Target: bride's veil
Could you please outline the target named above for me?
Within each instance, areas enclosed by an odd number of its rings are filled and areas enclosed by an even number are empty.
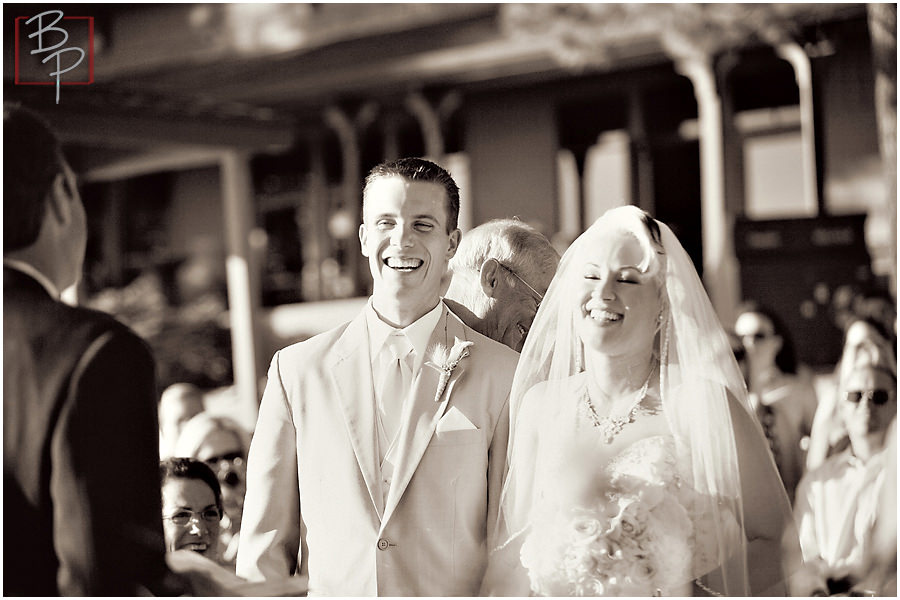
[[[747,543],[740,526],[744,521],[740,473],[731,411],[735,406],[749,414],[746,387],[726,336],[691,261],[672,231],[633,205],[609,210],[578,238],[565,253],[535,319],[518,363],[510,398],[510,422],[509,471],[503,490],[494,541],[495,551],[518,546],[530,527],[531,509],[541,490],[541,482],[535,480],[534,462],[540,450],[529,436],[519,435],[520,420],[528,419],[552,426],[553,405],[563,394],[571,393],[572,376],[584,371],[583,347],[576,332],[583,264],[601,238],[619,230],[632,233],[644,246],[648,261],[659,261],[663,287],[662,299],[663,315],[658,331],[659,387],[664,412],[675,439],[680,465],[690,465],[682,474],[699,496],[708,500],[705,510],[715,531],[707,532],[706,564],[695,564],[694,578],[708,573],[718,590],[728,595],[751,595],[746,567]],[[786,527],[791,525],[790,506],[783,488],[778,484],[764,496],[779,506]],[[765,444],[761,430],[753,418],[755,442]]]

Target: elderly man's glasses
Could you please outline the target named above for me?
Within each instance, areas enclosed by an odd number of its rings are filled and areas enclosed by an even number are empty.
[[[864,399],[865,399],[876,405],[884,405],[890,400],[895,392],[893,391],[878,389],[879,390],[856,391],[848,391],[845,395],[846,400],[854,404],[858,404]]]
[[[531,291],[535,295],[537,299],[536,304],[536,309],[539,307],[543,299],[543,294],[540,293],[533,287],[522,278],[513,270],[509,267],[503,264],[498,262],[500,266],[512,275]]]
[[[222,515],[218,508],[214,507],[210,507],[198,513],[187,510],[181,510],[172,515],[163,518],[170,521],[179,526],[185,526],[195,519],[199,521],[202,520],[209,523],[215,523],[221,520]]]

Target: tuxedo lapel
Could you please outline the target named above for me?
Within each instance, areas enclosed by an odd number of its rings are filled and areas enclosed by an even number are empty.
[[[352,321],[334,346],[335,358],[331,368],[332,379],[337,389],[351,443],[368,491],[378,516],[382,518],[384,507],[377,447],[377,430],[374,394],[369,353],[368,334],[364,313],[362,313]]]
[[[408,485],[435,431],[438,422],[446,410],[453,386],[465,368],[461,363],[453,373],[444,392],[439,398],[435,398],[442,370],[431,362],[431,356],[426,356],[414,384],[412,396],[404,411],[398,442],[399,454],[392,483],[388,493],[382,527],[388,522]],[[455,339],[465,339],[463,328],[449,312],[443,304],[443,314],[429,341],[429,351],[437,345],[452,345]]]

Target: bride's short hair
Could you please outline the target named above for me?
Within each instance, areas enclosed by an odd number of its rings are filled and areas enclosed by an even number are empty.
[[[662,241],[661,231],[658,223],[650,214],[636,206],[630,205],[609,210],[592,225],[588,232],[596,240],[615,233],[627,233],[633,236],[641,246],[644,252],[644,259],[636,266],[642,273],[651,273],[664,284],[666,269],[666,254]],[[588,243],[583,246],[583,255],[589,255],[593,248],[593,244]]]

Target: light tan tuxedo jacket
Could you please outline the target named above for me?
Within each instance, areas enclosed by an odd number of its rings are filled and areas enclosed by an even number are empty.
[[[236,573],[251,580],[284,577],[292,573],[309,574],[310,595],[371,596],[477,596],[486,565],[489,531],[493,531],[498,508],[508,440],[508,397],[518,354],[469,328],[442,304],[442,314],[429,343],[451,346],[460,341],[472,341],[468,354],[452,373],[445,390],[436,399],[441,372],[426,355],[406,403],[398,439],[399,451],[388,496],[383,500],[376,428],[376,412],[367,329],[364,312],[347,324],[277,352],[272,361],[249,456],[247,490]]]

